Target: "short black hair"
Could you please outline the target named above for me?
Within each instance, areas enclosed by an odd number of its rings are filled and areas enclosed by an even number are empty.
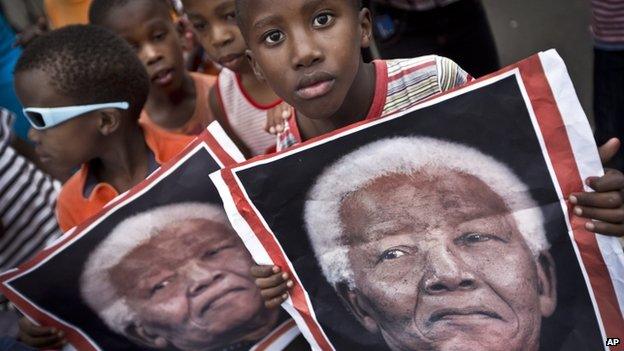
[[[89,19],[89,23],[99,25],[103,24],[109,12],[113,9],[124,6],[131,2],[137,0],[93,0],[90,6],[88,15]],[[169,11],[175,11],[175,10],[170,0],[151,0],[152,2],[157,3],[161,5],[165,5]],[[128,14],[128,18],[132,21],[132,14]]]
[[[55,30],[37,38],[25,48],[15,67],[15,73],[33,70],[41,70],[50,76],[51,83],[58,93],[74,100],[76,104],[90,104],[125,101],[130,103],[129,112],[134,116],[139,116],[148,96],[150,83],[146,70],[132,49],[124,40],[102,27],[90,25],[72,25]]]
[[[237,23],[244,37],[245,35],[243,30],[246,17],[247,0],[236,0],[235,3]],[[358,10],[362,9],[363,5],[362,0],[349,0]]]

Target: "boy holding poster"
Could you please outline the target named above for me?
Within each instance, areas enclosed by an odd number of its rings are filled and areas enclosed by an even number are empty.
[[[38,38],[26,48],[15,69],[16,90],[32,126],[30,135],[43,162],[55,163],[68,169],[81,168],[64,184],[57,201],[57,215],[60,228],[67,231],[98,212],[111,200],[140,182],[162,164],[177,155],[188,144],[164,142],[148,130],[142,128],[138,120],[149,91],[149,81],[144,68],[128,44],[107,30],[94,26],[77,25],[63,28]],[[62,335],[52,328],[36,327],[24,319],[20,323],[22,341],[34,346],[59,346]]]
[[[256,73],[264,77],[275,92],[296,109],[296,117],[290,119],[287,130],[281,137],[278,150],[331,132],[357,122],[376,119],[405,110],[434,95],[462,85],[471,80],[470,76],[450,60],[434,56],[367,63],[363,61],[360,50],[370,45],[372,24],[369,10],[361,7],[360,1],[326,0],[310,2],[301,0],[289,1],[287,6],[273,0],[237,0],[238,22],[249,48],[248,52]],[[576,206],[573,212],[578,216],[594,219],[586,223],[586,229],[593,232],[620,236],[624,235],[624,215],[622,198],[620,192],[624,187],[624,175],[615,171],[608,171],[604,177],[589,177],[585,183],[596,192],[574,193],[568,200]],[[263,288],[267,306],[279,306],[287,297],[286,292],[292,283],[279,267],[256,266],[253,271],[259,286]],[[600,149],[603,160],[610,158],[620,146],[618,140],[611,140]]]

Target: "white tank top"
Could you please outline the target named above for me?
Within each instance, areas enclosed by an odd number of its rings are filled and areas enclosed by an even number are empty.
[[[268,110],[280,104],[283,100],[278,100],[268,105],[262,105],[253,100],[251,96],[244,90],[239,76],[234,72],[224,67],[218,77],[217,86],[220,102],[225,113],[226,120],[232,130],[251,152],[253,156],[265,154],[269,150],[274,148],[276,144],[276,137],[264,131]]]

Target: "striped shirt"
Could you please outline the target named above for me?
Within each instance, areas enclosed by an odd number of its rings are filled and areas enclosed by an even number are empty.
[[[442,7],[458,1],[460,0],[373,0],[373,2],[383,5],[386,5],[401,9],[408,10],[412,10],[423,11],[430,10],[437,7]]]
[[[598,45],[603,44],[615,44],[624,45],[624,0],[592,0],[592,7],[593,21],[592,28],[594,36]]]
[[[0,108],[0,220],[2,224],[4,233],[0,237],[0,271],[4,271],[21,263],[32,256],[41,249],[51,240],[55,239],[61,235],[54,213],[56,197],[60,188],[60,183],[38,169],[29,161],[17,153],[10,145],[10,131],[14,118],[12,114],[4,109]]]
[[[376,72],[376,86],[373,101],[365,120],[372,120],[384,117],[410,108],[428,98],[439,93],[458,87],[472,80],[470,76],[451,60],[440,56],[431,55],[411,59],[381,60],[374,61]],[[290,118],[285,131],[278,136],[277,150],[281,151],[301,141],[296,118]]]
[[[251,152],[252,156],[262,155],[275,146],[276,138],[264,130],[266,123],[267,115],[267,111],[275,107],[283,101],[279,100],[267,105],[263,105],[255,101],[245,90],[240,80],[240,76],[227,68],[223,68],[218,77],[216,90],[219,102],[225,114],[226,122],[230,128]]]

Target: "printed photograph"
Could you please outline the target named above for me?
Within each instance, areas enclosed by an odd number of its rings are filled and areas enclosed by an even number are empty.
[[[224,197],[230,218],[241,236],[256,235],[259,245],[247,245],[260,258],[267,254],[271,260],[262,264],[275,264],[290,270],[296,282],[286,303],[310,342],[322,349],[417,350],[604,350],[603,324],[593,298],[603,292],[593,289],[584,272],[606,267],[604,262],[584,262],[576,251],[575,235],[592,235],[571,227],[563,188],[582,187],[572,152],[549,153],[545,145],[566,145],[567,135],[563,124],[549,123],[561,118],[552,95],[529,99],[540,80],[548,87],[544,73],[524,76],[520,70],[510,70],[405,112],[382,120],[351,127],[276,156],[228,168],[212,176]],[[587,156],[596,158],[595,145],[587,144]],[[555,111],[541,120],[544,110],[553,107]],[[584,128],[590,134],[589,125],[573,124],[571,128]],[[555,175],[553,165],[565,171]],[[535,61],[522,63],[534,68]]]

